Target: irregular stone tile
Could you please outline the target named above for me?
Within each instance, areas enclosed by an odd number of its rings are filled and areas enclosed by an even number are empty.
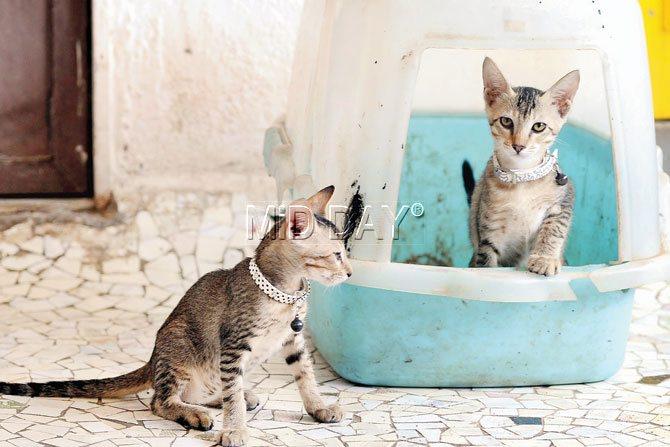
[[[198,260],[197,262],[198,270],[199,275],[202,276],[210,272],[223,268],[222,264],[220,264],[208,262]]]
[[[228,242],[229,247],[244,250],[248,248],[255,248],[255,242],[249,239],[246,229],[236,230],[230,238]]]
[[[25,241],[31,238],[33,234],[31,221],[26,221],[15,225],[8,229],[3,232],[3,240],[9,243],[17,244]]]
[[[119,424],[115,424],[108,421],[102,422],[104,421],[96,421],[88,422],[84,421],[78,424],[83,428],[92,433],[110,432],[119,429],[124,427]]]
[[[80,272],[80,277],[86,280],[86,281],[97,282],[100,280],[100,274],[98,270],[94,266],[90,265],[83,265]]]
[[[60,291],[67,291],[72,290],[78,287],[83,281],[79,278],[54,278],[50,279],[44,279],[38,282],[36,285],[42,288],[55,290]]]
[[[18,282],[21,284],[32,284],[38,281],[39,281],[39,277],[36,276],[27,271],[23,271],[19,273]]]
[[[390,414],[388,412],[378,411],[362,411],[357,413],[357,417],[359,418],[361,422],[368,423],[376,423],[387,424],[391,422]]]
[[[99,311],[114,306],[117,301],[109,298],[111,297],[93,296],[95,297],[88,298],[81,301],[74,306],[79,309],[91,313]]]
[[[22,250],[41,255],[44,253],[44,242],[43,238],[39,236],[34,237],[18,244]]]
[[[94,282],[88,281],[83,283],[80,288],[76,290],[76,295],[84,298],[92,296],[99,294],[104,294],[110,291],[112,284],[108,283],[100,282]],[[128,283],[120,280],[119,282],[122,284],[126,284]]]
[[[538,417],[529,417],[517,416],[513,416],[509,418],[514,424],[519,425],[542,425],[542,418]]]
[[[58,447],[76,447],[85,445],[83,442],[65,438],[53,438],[55,439],[43,440],[44,444],[53,446]]]
[[[23,298],[19,297],[16,297],[10,301],[10,306],[24,312],[36,312],[53,310],[54,306],[48,300],[28,299]]]
[[[156,420],[147,420],[143,421],[145,428],[150,429],[155,429],[176,430],[185,430],[185,428],[176,422],[162,419],[158,419]]]
[[[221,262],[227,245],[226,240],[218,237],[204,236],[200,236],[197,242],[197,246],[195,254],[196,258],[200,261],[215,263]]]
[[[499,408],[521,408],[524,406],[515,400],[510,398],[482,398],[481,400],[484,405],[488,407]]]
[[[9,432],[15,434],[34,424],[30,422],[23,421],[17,422],[10,422],[4,421],[0,423],[0,427]]]
[[[123,284],[149,285],[149,283],[146,277],[143,272],[137,272],[135,273],[126,273],[104,274],[102,275],[101,280],[103,283],[112,284],[116,283]]]
[[[19,248],[17,245],[9,243],[4,241],[0,241],[0,255],[3,256],[10,256],[15,254],[19,252]]]
[[[187,255],[179,257],[179,263],[181,270],[182,274],[185,278],[190,279],[194,281],[198,279],[198,271],[196,259],[194,255]]]
[[[327,429],[323,428],[314,429],[301,431],[300,430],[299,434],[313,440],[321,440],[336,437],[338,436],[338,434]]]
[[[126,257],[109,259],[104,261],[102,264],[102,268],[104,273],[134,273],[139,272],[140,268],[140,261],[139,257],[135,256],[128,256]]]
[[[640,379],[639,383],[646,384],[657,385],[667,380],[670,380],[670,374],[658,374],[660,375],[656,375],[646,376],[641,379]]]
[[[67,307],[79,302],[80,301],[76,298],[67,294],[59,293],[49,297],[48,301],[56,308],[60,308]]]
[[[141,259],[147,261],[152,261],[160,257],[170,251],[171,247],[170,243],[166,240],[162,238],[158,237],[142,240],[139,244],[138,254]]]
[[[69,408],[62,417],[63,417],[65,421],[72,422],[81,422],[85,421],[89,422],[98,421],[97,417],[93,414],[82,411],[73,408]]]
[[[21,411],[21,415],[29,415],[50,416],[55,417],[59,416],[70,406],[71,402],[66,400],[43,398],[34,398],[30,400],[29,404],[25,409]],[[52,356],[52,360],[58,356]]]
[[[73,242],[68,248],[65,252],[64,257],[72,259],[82,260],[86,255],[86,250],[82,247],[76,242]]]
[[[195,249],[197,241],[197,231],[187,231],[178,233],[170,237],[169,239],[172,244],[177,255],[181,256],[191,255],[195,253]]]
[[[3,272],[5,273],[0,273],[0,287],[8,286],[16,284],[17,281],[19,277],[19,273],[17,272]]]
[[[138,212],[135,219],[135,223],[137,227],[138,232],[141,239],[147,239],[159,236],[159,232],[155,222],[151,214],[147,211],[142,210]]]
[[[243,260],[245,256],[243,252],[237,249],[230,248],[225,251],[223,262],[223,268],[228,269],[233,267]]]
[[[79,275],[81,268],[81,261],[78,259],[74,259],[66,257],[62,257],[55,261],[54,266],[74,276]]]
[[[137,297],[130,297],[128,298],[124,298],[115,303],[115,307],[119,309],[126,310],[132,312],[145,312],[155,306],[155,303],[151,301],[138,299]]]
[[[74,275],[54,266],[53,266],[46,269],[40,273],[40,279],[71,279],[77,276]],[[60,259],[66,259],[65,257]],[[76,260],[73,261],[77,262]]]
[[[44,250],[44,254],[47,258],[51,259],[55,259],[63,255],[65,252],[63,245],[59,239],[46,235],[43,240]]]
[[[138,285],[124,284],[114,284],[109,291],[110,295],[127,296],[143,296],[145,293],[144,287]]]
[[[31,428],[31,429],[24,430],[21,434],[22,437],[26,438],[31,441],[39,444],[36,445],[44,445],[43,441],[47,439],[56,437],[52,433],[48,433]],[[15,445],[19,445],[20,444],[12,443]]]
[[[50,267],[53,263],[53,261],[49,259],[44,259],[42,260],[37,262],[27,267],[27,271],[31,273],[36,275],[39,274],[46,269]]]
[[[178,259],[176,255],[172,253],[169,254],[165,255],[158,258],[153,261],[149,262],[145,265],[145,270],[163,270],[175,273],[180,273],[180,268]]]
[[[202,218],[202,228],[207,228],[218,225],[229,226],[232,224],[233,219],[231,209],[228,207],[215,207],[206,209]]]
[[[208,440],[188,437],[179,437],[181,438],[176,438],[172,444],[171,443],[172,447],[208,447],[213,445],[213,440]]]
[[[0,265],[8,270],[17,271],[21,271],[44,260],[42,256],[34,254],[28,253],[23,254],[19,254],[12,256],[5,257],[0,260]]]
[[[152,284],[161,287],[165,287],[181,283],[181,278],[179,262],[176,256],[172,253],[169,254],[156,259],[146,265],[144,270],[147,277]]]

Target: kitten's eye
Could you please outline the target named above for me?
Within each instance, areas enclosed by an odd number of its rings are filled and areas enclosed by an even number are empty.
[[[334,254],[336,259],[341,262],[342,260],[342,256],[341,252],[334,252],[336,253],[332,253]]]
[[[533,131],[537,133],[541,132],[546,129],[546,124],[541,122],[537,122],[533,124],[532,129]]]
[[[513,120],[510,118],[505,116],[501,116],[499,120],[501,125],[505,128],[508,129],[512,129],[513,127]]]

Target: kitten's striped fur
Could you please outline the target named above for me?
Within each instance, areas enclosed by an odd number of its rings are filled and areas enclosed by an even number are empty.
[[[249,259],[245,259],[232,269],[211,272],[202,277],[190,288],[159,330],[151,358],[146,365],[126,375],[109,379],[19,384],[0,382],[0,393],[17,395],[75,397],[118,397],[152,387],[155,392],[150,406],[156,415],[179,422],[188,427],[209,430],[213,425],[212,416],[203,405],[223,408],[224,421],[220,441],[224,446],[242,446],[248,441],[245,412],[258,406],[258,398],[243,388],[243,376],[253,367],[280,350],[291,369],[307,412],[319,422],[338,422],[343,415],[337,404],[327,405],[320,396],[303,335],[292,331],[289,325],[296,315],[293,306],[280,303],[266,296],[255,284],[249,273]],[[261,242],[256,251],[256,261],[263,275],[279,289],[289,292],[299,290],[304,276],[327,284],[337,284],[352,274],[344,246],[333,224],[317,214],[323,214],[334,189],[331,185],[310,198],[292,203],[310,208],[311,213],[289,212],[287,218],[280,220]],[[294,237],[313,227],[313,232],[306,240]],[[306,314],[306,303],[299,312],[303,320]]]
[[[474,252],[470,265],[480,267],[511,266],[527,266],[529,271],[548,276],[558,273],[563,262],[563,251],[571,222],[574,199],[574,189],[571,183],[560,185],[555,181],[555,172],[537,180],[514,184],[503,183],[495,177],[492,160],[489,160],[482,176],[472,191],[467,191],[471,204],[469,226]],[[529,169],[540,165],[564,123],[579,82],[579,72],[570,72],[545,92],[531,87],[511,87],[493,61],[486,57],[483,66],[484,94],[487,115],[494,140],[494,153],[503,169]],[[463,170],[466,190],[473,181],[465,176],[472,172],[464,165]]]

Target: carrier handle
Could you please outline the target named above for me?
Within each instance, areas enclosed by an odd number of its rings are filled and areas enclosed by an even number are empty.
[[[642,286],[650,283],[670,280],[670,254],[663,254],[653,258],[626,262],[611,266],[598,265],[575,267],[565,267],[561,273],[555,276],[546,278],[535,274],[510,268],[460,268],[431,266],[397,263],[380,263],[371,261],[351,260],[354,273],[348,284],[404,292],[471,300],[501,302],[523,302],[568,301],[578,299],[571,285],[572,280],[589,279],[600,292],[608,292]]]
[[[663,254],[653,258],[631,261],[616,265],[601,268],[590,273],[588,277],[594,284],[599,291],[604,292],[627,289],[628,288],[638,287],[656,282],[664,282],[670,280],[670,254]]]

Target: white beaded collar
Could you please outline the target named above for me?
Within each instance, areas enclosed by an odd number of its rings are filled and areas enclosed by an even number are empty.
[[[542,163],[535,167],[530,169],[510,169],[506,170],[501,167],[495,154],[494,153],[492,158],[495,176],[503,183],[512,183],[527,182],[539,179],[550,173],[554,168],[557,162],[558,154],[557,148],[554,152],[545,156]]]
[[[258,267],[254,259],[252,258],[249,263],[249,270],[252,278],[259,288],[269,297],[281,303],[292,305],[297,303],[301,304],[309,295],[311,291],[310,281],[304,278],[303,277],[301,289],[293,294],[286,293],[280,290],[270,283],[270,282],[262,273]]]

